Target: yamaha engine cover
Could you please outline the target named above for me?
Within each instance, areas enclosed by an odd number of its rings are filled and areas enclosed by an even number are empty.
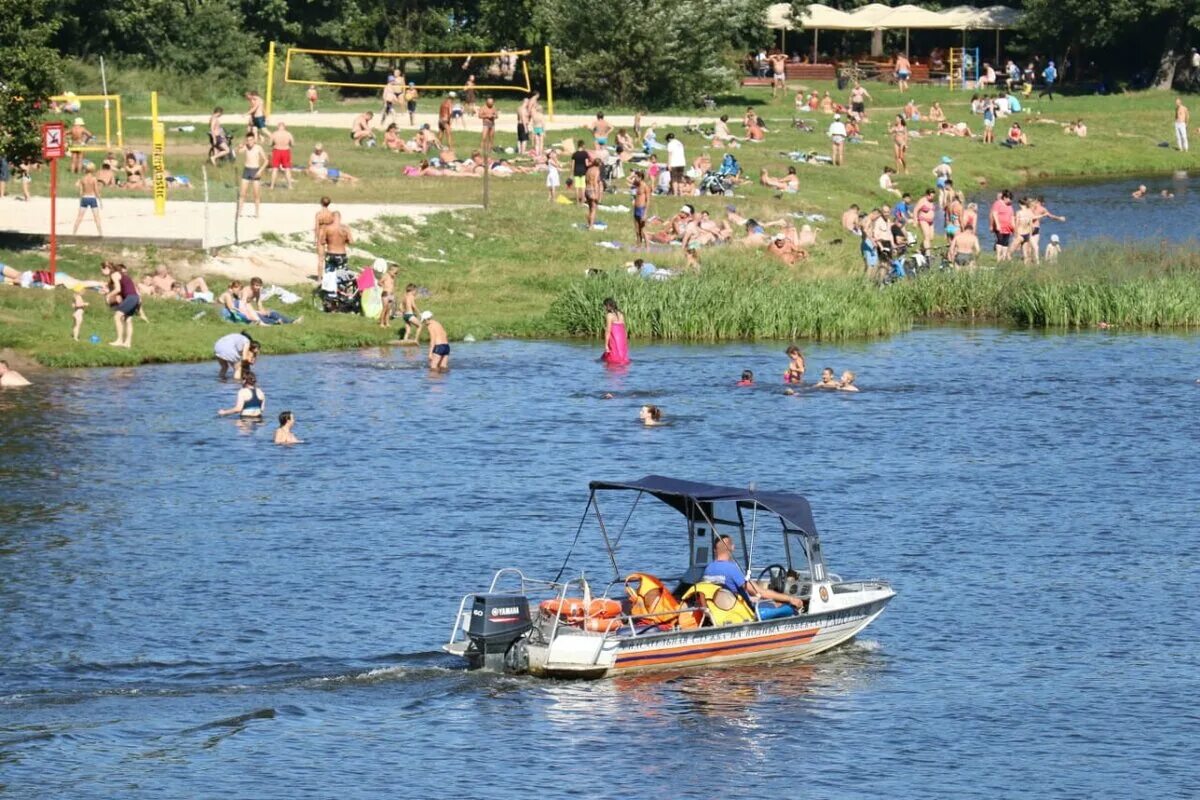
[[[529,600],[522,595],[479,594],[473,595],[467,632],[470,644],[466,653],[471,669],[485,668],[496,671],[505,671],[505,653],[532,628]]]

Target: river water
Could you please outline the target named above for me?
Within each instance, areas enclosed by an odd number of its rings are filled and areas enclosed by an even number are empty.
[[[271,430],[214,417],[234,393],[210,364],[49,373],[30,389],[0,393],[0,793],[15,797],[710,797],[726,795],[848,797],[1190,797],[1200,792],[1195,764],[1200,686],[1200,615],[1197,610],[1200,368],[1195,337],[954,329],[921,330],[881,342],[806,347],[812,374],[824,366],[858,371],[861,395],[782,395],[783,345],[636,347],[630,370],[613,375],[594,362],[595,346],[505,342],[455,346],[453,372],[431,378],[410,349],[265,358],[258,369],[271,412],[294,409],[305,444],[288,450],[269,445]],[[571,542],[591,478],[622,479],[649,473],[801,491],[811,498],[830,567],[845,577],[890,577],[900,595],[860,639],[807,663],[693,671],[577,684],[467,672],[440,651],[459,599],[504,564],[553,575]],[[666,572],[687,561],[681,529],[666,527],[623,544],[627,567]],[[659,403],[673,424],[650,430],[635,423],[639,403]],[[581,565],[604,575],[590,526]],[[760,374],[758,388],[732,387],[743,368]]]
[[[1200,177],[1174,176],[1095,182],[1081,182],[1014,188],[1014,196],[1044,194],[1046,206],[1054,213],[1067,218],[1066,224],[1050,220],[1044,222],[1040,245],[1044,248],[1051,234],[1059,234],[1064,249],[1089,240],[1109,240],[1119,243],[1152,246],[1161,241],[1176,243],[1192,242],[1197,238],[1194,221],[1200,214]],[[972,200],[978,203],[986,246],[991,244],[990,236],[986,234],[988,210],[998,190],[972,192]],[[1135,201],[1130,195],[1140,185],[1147,185],[1150,195]],[[1160,194],[1164,189],[1174,197],[1163,198]]]

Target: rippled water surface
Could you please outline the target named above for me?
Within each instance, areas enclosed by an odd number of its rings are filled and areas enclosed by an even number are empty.
[[[856,369],[861,395],[781,395],[782,345],[636,348],[628,373],[611,375],[593,361],[595,349],[562,344],[496,343],[456,346],[452,373],[431,378],[410,350],[265,358],[258,371],[272,411],[295,410],[304,446],[273,448],[270,430],[214,417],[233,395],[210,364],[44,374],[30,390],[0,392],[0,794],[18,797],[660,797],[767,796],[774,797],[1196,797],[1200,629],[1198,587],[1200,358],[1195,337],[924,330],[878,343],[807,347],[810,368]],[[900,594],[859,640],[807,663],[672,673],[583,684],[468,673],[440,651],[459,598],[506,564],[552,575],[569,547],[591,478],[621,479],[649,473],[801,491],[811,498],[831,569],[847,577],[890,577]],[[626,540],[622,556],[629,567],[668,572],[687,560],[679,528],[662,527]],[[649,430],[635,423],[638,404],[659,403],[674,424]],[[593,528],[585,528],[584,566],[601,576]],[[753,390],[731,386],[744,367],[765,379]]]
[[[1051,234],[1058,234],[1065,248],[1093,238],[1153,247],[1158,241],[1189,242],[1197,240],[1195,221],[1200,213],[1200,178],[1181,177],[1133,178],[1113,181],[1052,184],[1012,189],[1017,197],[1027,194],[1044,196],[1046,205],[1053,213],[1067,218],[1066,224],[1050,220],[1044,223],[1040,247],[1045,248]],[[986,232],[987,211],[996,194],[996,190],[972,191],[972,199],[978,203],[986,248],[993,240]],[[1147,185],[1150,195],[1136,201],[1131,194],[1140,185]],[[1174,195],[1170,198],[1160,197],[1163,189]]]

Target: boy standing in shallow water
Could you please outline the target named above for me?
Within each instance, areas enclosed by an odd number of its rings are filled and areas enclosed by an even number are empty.
[[[444,371],[448,370],[448,360],[450,352],[450,346],[448,342],[448,336],[443,326],[438,321],[434,319],[431,311],[427,310],[421,313],[420,318],[425,324],[430,336],[429,365],[431,370]]]

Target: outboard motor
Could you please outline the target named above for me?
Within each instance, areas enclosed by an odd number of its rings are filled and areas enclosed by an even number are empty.
[[[485,668],[496,671],[504,671],[506,666],[506,654],[532,627],[530,608],[528,600],[524,595],[478,594],[473,596],[467,633],[470,643],[465,654],[471,669]]]

